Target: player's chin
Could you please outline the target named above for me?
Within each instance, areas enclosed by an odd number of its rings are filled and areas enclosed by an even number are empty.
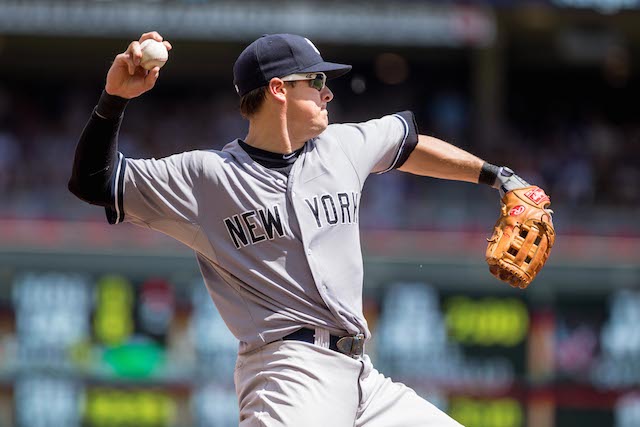
[[[321,110],[320,117],[319,115],[318,120],[325,129],[328,125],[329,121],[329,115],[327,110],[325,109],[326,110]]]
[[[325,131],[328,126],[328,122],[329,121],[325,120],[320,123],[319,123],[315,126],[314,127],[315,133],[318,135]]]
[[[313,118],[311,123],[311,127],[315,133],[319,134],[320,133],[321,133],[327,128],[328,124],[328,116],[325,114],[321,114]]]

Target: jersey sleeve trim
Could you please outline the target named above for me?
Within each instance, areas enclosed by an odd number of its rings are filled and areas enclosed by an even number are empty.
[[[397,152],[393,162],[388,168],[378,173],[380,174],[385,173],[393,169],[396,169],[402,166],[406,161],[417,145],[418,141],[418,130],[414,115],[411,111],[404,111],[394,114],[393,116],[399,119],[403,125],[405,130],[404,137]]]
[[[112,193],[113,207],[107,207],[105,208],[107,219],[110,224],[117,224],[123,222],[125,216],[123,207],[124,191],[124,177],[127,163],[126,162],[126,158],[118,151],[118,160],[116,168],[116,172],[114,175],[112,185]]]

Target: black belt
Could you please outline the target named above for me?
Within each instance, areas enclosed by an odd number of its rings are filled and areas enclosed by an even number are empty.
[[[363,334],[356,334],[358,335],[339,337],[341,336],[330,335],[329,344],[329,349],[345,354],[351,357],[361,356],[363,354],[365,338]],[[301,341],[311,343],[315,343],[315,331],[307,328],[302,328],[282,338],[284,340],[290,340]]]

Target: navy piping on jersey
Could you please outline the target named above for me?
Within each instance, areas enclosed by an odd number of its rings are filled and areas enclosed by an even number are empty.
[[[417,145],[418,141],[418,132],[413,113],[409,111],[404,111],[393,115],[393,116],[397,117],[403,124],[405,131],[405,135],[394,160],[388,168],[378,173],[381,174],[400,167],[404,164]],[[409,124],[408,119],[412,122]]]
[[[384,173],[394,169],[400,157],[409,134],[409,128],[407,123],[405,119],[397,114],[394,114],[394,117],[396,117],[400,119],[402,123],[405,130],[404,137],[402,142],[399,148],[395,158],[390,167],[379,173]]]
[[[124,176],[126,168],[126,158],[118,151],[118,162],[116,168],[116,172],[113,177],[112,189],[113,187],[112,195],[113,207],[109,206],[105,208],[108,221],[111,224],[117,224],[124,221],[125,215],[123,207],[124,191]]]
[[[117,197],[115,199],[115,208],[117,216],[116,220],[116,224],[122,222],[124,219],[123,201],[124,195],[124,175],[126,167],[126,160],[124,156],[119,151],[119,161],[116,174],[116,179],[114,187],[116,192]]]

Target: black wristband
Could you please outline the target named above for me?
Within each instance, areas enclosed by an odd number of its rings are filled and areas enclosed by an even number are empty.
[[[487,162],[483,163],[478,179],[478,183],[482,184],[486,184],[493,187],[497,178],[500,168],[494,165]]]
[[[127,105],[130,100],[117,96],[108,94],[107,92],[103,90],[97,105],[95,109],[96,113],[101,117],[107,119],[114,119],[118,118],[122,116]]]

